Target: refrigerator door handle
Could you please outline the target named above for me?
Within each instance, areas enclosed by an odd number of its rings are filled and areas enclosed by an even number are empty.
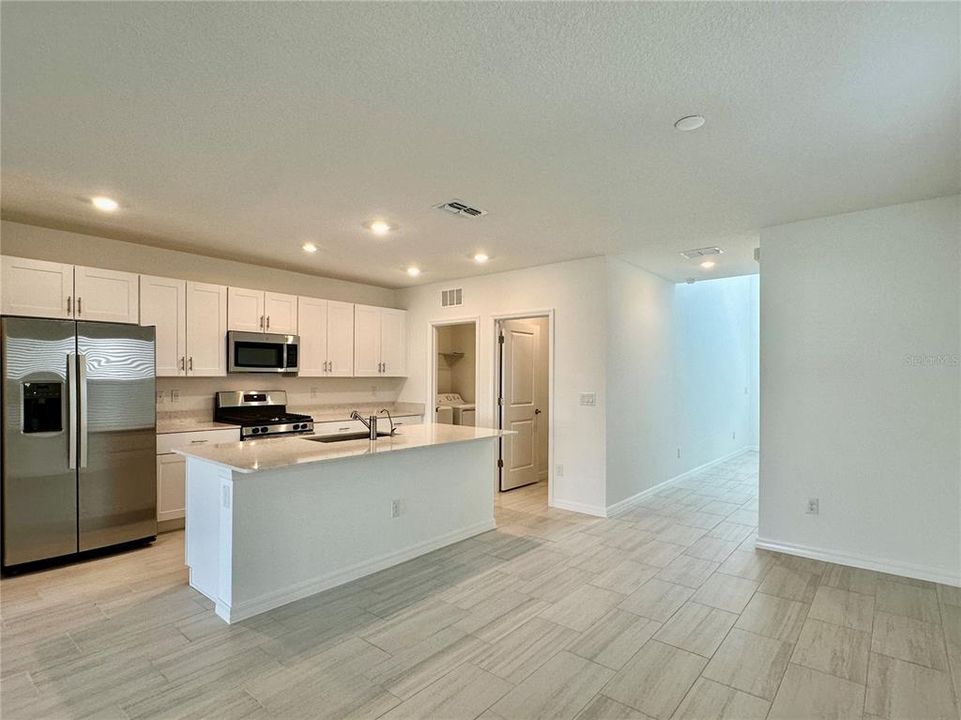
[[[77,381],[76,377],[77,355],[71,352],[67,357],[67,390],[68,406],[67,410],[68,418],[68,467],[72,470],[77,469],[77,442],[78,438],[77,415]]]
[[[80,469],[86,468],[88,459],[87,426],[88,422],[87,401],[87,369],[86,356],[82,354],[77,355],[80,417],[79,423]]]

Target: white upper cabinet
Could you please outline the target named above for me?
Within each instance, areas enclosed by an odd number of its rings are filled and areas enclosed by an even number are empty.
[[[139,322],[139,278],[138,274],[81,266],[75,266],[74,271],[75,319],[82,320],[135,324]]]
[[[299,350],[298,375],[313,377],[327,375],[327,327],[328,301],[314,298],[301,297],[298,304]]]
[[[182,280],[142,275],[140,279],[140,325],[145,326],[156,326],[156,376],[177,376],[186,374],[186,342],[187,324],[186,301],[186,282]]]
[[[407,375],[407,311],[387,308],[381,308],[381,341],[382,375],[403,377]]]
[[[56,318],[73,318],[73,307],[74,269],[72,265],[22,258],[3,256],[0,260],[2,267],[2,276],[0,282],[2,289],[2,313],[10,315]]]
[[[249,289],[230,287],[228,291],[228,329],[235,331],[258,332],[267,332],[285,334],[297,334],[297,296]]]
[[[354,330],[354,304],[304,297],[299,297],[298,302],[298,333],[300,338],[299,355],[299,376],[351,376],[353,372]]]
[[[298,296],[268,292],[264,292],[264,299],[265,327],[266,332],[296,335],[298,330]]]
[[[264,291],[229,287],[228,292],[228,329],[234,331],[265,332]]]
[[[354,304],[329,300],[327,314],[327,346],[328,366],[327,375],[348,377],[353,375],[354,365]]]
[[[405,376],[407,372],[406,364],[407,350],[406,311],[362,305],[355,305],[354,344],[354,376]]]
[[[223,286],[202,283],[186,282],[187,329],[186,336],[186,371],[189,376],[226,376],[226,341],[228,306],[228,289]]]

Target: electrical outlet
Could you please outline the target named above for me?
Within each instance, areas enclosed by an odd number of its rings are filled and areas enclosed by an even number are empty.
[[[378,392],[378,386],[376,385],[371,385],[370,388],[371,397],[376,397]]]
[[[310,391],[311,398],[317,398],[320,390],[318,386],[311,386]]]
[[[402,501],[399,499],[394,499],[391,503],[391,518],[396,518],[400,516],[402,511]]]
[[[555,468],[555,476],[558,477],[563,477],[564,475],[564,468],[563,464],[557,464]]]
[[[596,406],[596,393],[590,392],[580,393],[580,406]]]
[[[819,514],[819,498],[811,498],[807,500],[806,514],[810,514],[815,515]]]
[[[177,389],[170,389],[170,398],[172,403],[178,403],[180,400],[180,391]]]

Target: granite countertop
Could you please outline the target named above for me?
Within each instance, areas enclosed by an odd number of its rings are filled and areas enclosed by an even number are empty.
[[[380,409],[386,407],[394,417],[406,417],[423,415],[425,411],[425,404],[417,403],[362,403],[351,405],[288,406],[288,412],[310,415],[317,422],[333,422],[350,420],[351,411],[356,410],[365,416],[378,413]],[[162,434],[239,428],[239,425],[215,422],[212,419],[213,410],[192,411],[163,411],[157,413],[156,434]]]
[[[509,433],[490,428],[461,426],[441,424],[405,425],[393,436],[384,436],[373,442],[366,439],[324,443],[308,439],[314,435],[235,442],[178,449],[173,451],[189,458],[198,458],[229,468],[233,471],[246,474],[298,465],[323,462],[384,453],[499,437]]]
[[[162,434],[231,429],[239,429],[240,425],[215,422],[211,419],[211,413],[207,412],[183,411],[170,411],[157,413],[156,424],[156,434]]]

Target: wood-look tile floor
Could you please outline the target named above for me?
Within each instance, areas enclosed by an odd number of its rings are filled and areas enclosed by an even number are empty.
[[[153,547],[5,580],[1,582],[0,707],[4,720],[36,718],[464,718],[505,719],[836,718],[877,719],[957,718],[961,675],[961,590],[756,550],[757,457],[748,453],[662,491],[616,517],[604,520],[547,508],[544,484],[521,489],[497,497],[498,529],[323,594],[231,626],[219,621],[206,600],[186,586],[182,533],[163,534]]]

